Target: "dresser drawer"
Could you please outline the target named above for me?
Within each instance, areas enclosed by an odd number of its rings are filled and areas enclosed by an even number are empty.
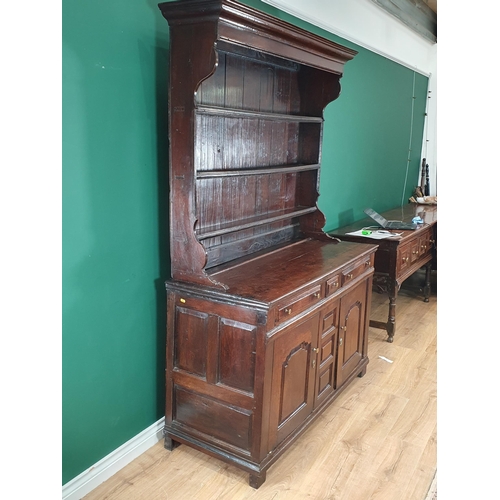
[[[306,293],[297,296],[288,303],[279,308],[278,313],[278,322],[282,322],[285,321],[291,317],[296,315],[314,305],[322,300],[322,296],[321,283],[309,289]]]
[[[337,274],[327,280],[326,283],[326,287],[325,294],[327,297],[331,295],[339,290],[341,286],[341,274]]]
[[[353,266],[350,266],[341,272],[341,285],[343,286],[347,284],[355,279],[366,271],[369,267],[373,266],[373,254],[359,261],[355,262]]]

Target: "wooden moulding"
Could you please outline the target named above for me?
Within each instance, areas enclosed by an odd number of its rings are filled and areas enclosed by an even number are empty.
[[[159,7],[163,15],[171,25],[202,22],[212,20],[218,23],[218,39],[225,40],[253,48],[328,71],[342,73],[343,64],[352,59],[358,52],[343,46],[247,6],[233,0],[184,0],[180,2],[168,2],[160,3]]]

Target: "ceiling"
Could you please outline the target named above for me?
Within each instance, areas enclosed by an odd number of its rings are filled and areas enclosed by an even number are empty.
[[[437,43],[437,0],[371,0],[376,4],[390,14],[397,18],[415,32],[434,43]]]

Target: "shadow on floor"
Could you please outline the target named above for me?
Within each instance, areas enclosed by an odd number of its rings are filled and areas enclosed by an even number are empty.
[[[403,283],[399,291],[399,295],[403,294],[408,296],[423,297],[424,293],[425,279],[425,269],[420,269],[407,279]],[[437,271],[431,271],[431,288],[430,292],[431,296],[437,296]]]

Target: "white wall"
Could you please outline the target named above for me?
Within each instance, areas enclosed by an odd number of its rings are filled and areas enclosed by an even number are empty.
[[[345,39],[429,77],[429,91],[427,123],[422,146],[422,157],[426,157],[430,172],[430,195],[437,195],[437,181],[436,177],[437,163],[436,133],[437,69],[437,45],[419,35],[370,0],[261,0],[264,2]],[[420,177],[414,182],[419,185]]]

